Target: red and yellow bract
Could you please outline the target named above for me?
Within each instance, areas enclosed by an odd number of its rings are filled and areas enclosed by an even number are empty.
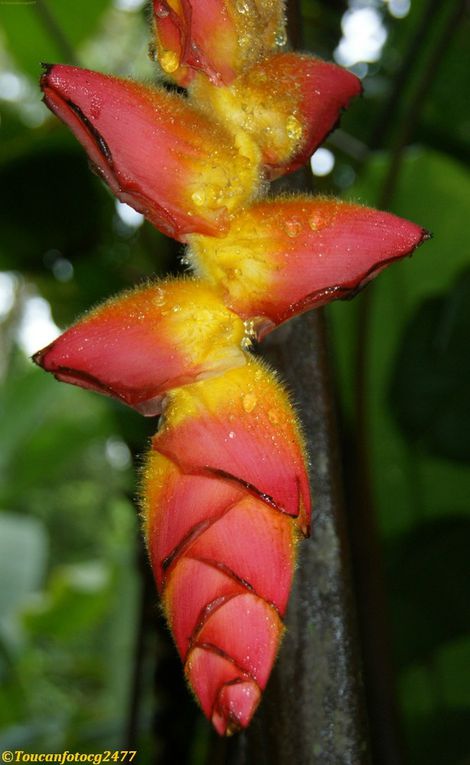
[[[117,197],[145,215],[156,227],[171,237],[184,239],[186,234],[194,232],[216,235],[224,233],[229,225],[229,213],[248,201],[257,192],[260,181],[258,166],[259,155],[256,145],[242,134],[235,137],[222,125],[210,119],[181,96],[133,82],[70,66],[56,65],[46,67],[41,81],[46,105],[68,125],[83,145],[95,167]]]
[[[245,355],[240,346],[245,334],[245,326],[239,316],[227,308],[213,288],[193,279],[163,280],[157,284],[132,290],[106,302],[83,317],[81,321],[36,355],[33,359],[58,379],[112,396],[148,415],[160,414],[162,400],[168,390],[221,373],[225,370],[245,364]]]
[[[214,86],[229,85],[236,76],[252,66],[254,62],[281,47],[285,42],[284,17],[283,3],[278,0],[206,0],[202,2],[195,0],[153,0],[155,35],[158,59],[164,72],[180,85],[188,86],[197,71],[203,72]]]
[[[224,286],[224,301],[240,316],[253,319],[260,339],[271,329],[293,316],[337,298],[347,298],[359,290],[392,261],[409,255],[429,235],[420,226],[389,213],[334,199],[301,195],[259,201],[234,216],[229,233],[222,239],[194,235],[189,237],[191,258],[196,272],[215,285]]]
[[[256,63],[253,67],[234,80],[230,87],[213,88],[204,76],[197,77],[191,87],[191,96],[209,113],[216,114],[219,120],[237,135],[244,131],[260,146],[263,161],[270,179],[289,173],[304,165],[314,151],[336,125],[342,110],[346,108],[353,97],[358,96],[362,90],[361,83],[355,75],[336,65],[311,56],[294,53],[278,53]]]
[[[281,52],[285,35],[282,0],[212,0],[197,4],[191,0],[153,0],[157,53],[163,69],[178,84],[189,85],[189,98],[71,66],[48,66],[42,79],[45,103],[75,132],[98,171],[118,198],[142,212],[158,229],[190,245],[187,255],[197,275],[193,278],[169,279],[125,293],[96,308],[33,359],[60,380],[111,395],[147,415],[163,414],[142,474],[143,520],[149,555],[162,601],[189,682],[203,710],[221,735],[247,727],[258,705],[281,640],[298,538],[309,533],[311,509],[304,441],[291,402],[273,372],[249,354],[250,342],[295,314],[356,291],[389,263],[412,252],[428,235],[420,227],[392,215],[336,200],[303,196],[260,199],[269,179],[291,171],[305,162],[361,88],[355,75],[310,56]]]

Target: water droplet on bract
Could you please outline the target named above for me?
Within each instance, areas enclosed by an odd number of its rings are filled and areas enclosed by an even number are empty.
[[[164,305],[166,300],[165,292],[164,291],[161,287],[157,287],[155,290],[154,297],[154,302],[157,307],[160,307]]]
[[[90,103],[90,115],[92,119],[98,119],[100,115],[103,103],[101,99],[95,96],[93,96]]]
[[[248,393],[243,396],[242,402],[244,411],[250,414],[254,410],[257,404],[257,399],[255,393]]]
[[[192,200],[196,206],[200,207],[204,205],[206,201],[206,197],[204,191],[200,190],[193,192],[194,193],[190,196]]]
[[[208,184],[205,188],[204,192],[205,198],[205,202],[207,205],[219,203],[222,195],[222,190],[220,186],[212,184]]]
[[[314,214],[309,217],[308,222],[310,227],[313,231],[317,230],[320,224],[320,216],[316,214]]]
[[[302,136],[302,128],[301,124],[297,118],[292,114],[286,119],[286,130],[288,137],[292,140],[298,141]]]
[[[236,4],[236,10],[241,14],[248,14],[250,11],[249,5],[247,1],[245,0],[239,0]]]
[[[290,238],[294,238],[298,236],[302,229],[302,225],[300,221],[295,218],[285,220],[285,229],[287,234]]]
[[[234,439],[236,436],[236,435],[234,431],[230,431],[229,434],[228,433],[230,439]]]
[[[283,47],[287,42],[287,35],[285,30],[282,26],[281,28],[277,30],[275,37],[275,45],[278,47]]]
[[[169,9],[165,4],[161,3],[160,3],[156,6],[155,11],[155,16],[158,18],[167,18],[169,15]]]
[[[179,68],[180,62],[178,55],[173,51],[167,50],[161,52],[159,56],[159,61],[162,68],[165,72],[170,74],[174,72]]]
[[[250,338],[256,338],[256,329],[254,320],[250,319],[251,320],[245,320],[244,322],[244,326],[245,334]]]
[[[277,413],[274,409],[270,409],[268,412],[268,417],[271,423],[275,425],[279,423],[279,417]]]
[[[174,304],[176,305],[173,305],[171,310],[172,310],[173,313],[179,313],[181,310],[181,306],[178,304]]]

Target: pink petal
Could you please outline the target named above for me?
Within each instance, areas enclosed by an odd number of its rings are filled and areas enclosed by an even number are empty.
[[[207,620],[197,636],[197,645],[202,646],[213,646],[231,659],[263,689],[267,682],[279,645],[283,632],[282,622],[272,607],[252,593],[244,593],[230,599],[214,612]]]
[[[174,391],[169,395],[162,428],[153,439],[153,448],[179,465],[183,472],[224,478],[248,489],[251,493],[279,511],[298,518],[303,532],[308,533],[310,503],[308,483],[303,452],[303,443],[295,417],[287,397],[268,370],[257,362],[250,359],[247,365],[205,382]]]
[[[265,504],[249,496],[237,503],[215,523],[211,525],[196,539],[187,552],[188,556],[202,560],[220,561],[240,580],[246,583],[258,596],[275,605],[281,615],[285,611],[292,581],[294,563],[295,545],[292,523],[288,517],[275,512]]]
[[[211,720],[219,735],[228,735],[248,725],[260,700],[261,692],[256,683],[240,670],[228,659],[212,651],[201,648],[194,648],[191,653],[186,664],[186,673],[188,680],[196,695],[206,716]],[[239,684],[243,687],[241,693],[226,691]]]
[[[169,388],[185,385],[200,378],[220,373],[223,369],[245,363],[244,356],[239,346],[244,334],[243,322],[226,308],[214,292],[201,284],[187,280],[169,280],[123,294],[106,302],[80,320],[50,345],[36,354],[33,360],[58,379],[112,396],[148,415],[160,413],[162,397]]]
[[[257,162],[251,162],[235,147],[229,134],[179,96],[165,91],[71,66],[55,65],[47,67],[41,81],[45,103],[72,131],[85,148],[97,170],[117,197],[141,212],[160,230],[176,239],[184,239],[187,234],[195,231],[217,236],[227,229],[229,212],[247,200],[259,184]]]
[[[195,80],[191,93],[211,116],[214,112],[220,121],[225,122],[236,133],[241,130],[249,134],[260,147],[264,163],[272,179],[301,167],[338,123],[342,110],[347,108],[352,98],[361,93],[361,81],[350,72],[340,67],[313,57],[296,53],[279,53],[264,58],[240,76],[227,88],[213,88],[203,79]]]
[[[154,0],[153,4],[158,58],[163,70],[180,85],[187,86],[192,80],[197,70],[204,73],[215,87],[230,84],[238,73],[248,68],[275,48],[276,42],[283,27],[283,2],[279,0],[256,0],[255,6],[247,11],[237,0],[206,0],[199,2],[192,0],[181,0],[177,3],[171,0]]]
[[[246,728],[249,724],[258,705],[260,700],[260,691],[257,685],[251,681],[239,681],[225,684],[220,690],[216,702],[212,716],[212,722],[215,728],[220,735],[228,735],[240,729]]]
[[[215,567],[183,556],[178,563],[169,578],[164,594],[164,601],[165,609],[174,638],[183,661],[204,620],[210,617],[211,613],[222,605],[229,599],[244,592],[244,587]]]
[[[222,479],[195,475],[184,475],[175,464],[158,453],[154,451],[149,454],[145,470],[143,486],[148,545],[154,572],[160,590],[162,586],[166,569],[171,563],[173,557],[185,549],[183,545],[189,543],[193,535],[206,528],[244,496],[244,490],[232,482],[228,482]]]
[[[390,263],[412,253],[429,235],[422,227],[392,214],[333,199],[301,196],[260,201],[240,213],[234,220],[228,236],[216,244],[207,237],[191,237],[192,257],[199,273],[225,289],[227,304],[244,318],[255,318],[260,328],[258,337],[263,337],[269,330],[293,316],[336,299],[350,297]]]

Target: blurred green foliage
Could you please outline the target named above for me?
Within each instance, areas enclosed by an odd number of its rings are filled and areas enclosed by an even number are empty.
[[[409,762],[440,765],[467,762],[470,751],[468,732],[470,721],[470,611],[468,607],[468,553],[470,541],[470,385],[469,348],[470,316],[469,251],[464,222],[470,217],[470,178],[467,168],[470,132],[469,102],[461,97],[470,62],[468,49],[463,42],[470,31],[468,17],[456,24],[440,52],[438,43],[454,3],[434,13],[433,23],[415,46],[396,109],[379,140],[379,148],[356,167],[358,177],[345,196],[369,205],[386,208],[423,225],[434,235],[412,258],[389,269],[352,304],[337,303],[328,308],[344,419],[351,434],[359,427],[356,408],[358,392],[353,380],[365,347],[366,364],[363,396],[371,458],[372,488],[382,539],[397,682]],[[424,2],[413,2],[408,20],[395,24],[383,55],[384,64],[393,57],[399,64],[427,6]],[[381,123],[394,80],[392,75],[374,113],[376,125]],[[396,143],[408,120],[413,120],[412,143],[399,152]],[[418,114],[413,100],[425,81],[428,93]],[[430,59],[439,54],[436,78],[429,78]],[[348,128],[360,135],[351,109]],[[398,162],[395,185],[388,185]],[[363,325],[365,299],[368,324]]]
[[[25,332],[36,331],[28,307],[37,294],[51,302],[54,323],[63,328],[97,301],[164,268],[169,256],[168,242],[149,226],[130,228],[117,215],[113,198],[90,171],[85,156],[73,138],[48,118],[37,84],[41,60],[68,61],[67,50],[73,48],[75,58],[99,56],[108,37],[116,32],[116,61],[121,53],[120,34],[127,39],[126,22],[137,39],[147,32],[145,14],[119,11],[107,0],[81,3],[79,23],[73,3],[0,4],[0,98],[2,142],[0,152],[0,268],[8,277],[0,286],[0,418],[0,749],[24,748],[28,751],[95,751],[125,747],[132,698],[142,585],[137,567],[140,545],[135,496],[137,479],[132,465],[135,448],[143,449],[150,431],[150,425],[112,402],[54,382],[25,357]]]
[[[133,480],[127,464],[108,461],[118,440],[117,426],[108,406],[98,399],[60,385],[48,385],[46,378],[15,351],[11,359],[7,377],[0,391],[0,413],[2,424],[0,439],[0,573],[2,584],[0,603],[0,722],[0,747],[34,750],[59,750],[72,746],[93,750],[99,741],[119,746],[127,713],[139,587],[135,569],[134,541],[137,533],[135,512],[127,497]]]
[[[132,501],[137,483],[129,456],[141,451],[154,425],[98,396],[55,383],[28,362],[21,347],[21,333],[28,302],[37,293],[49,301],[55,323],[62,328],[97,301],[154,273],[175,268],[175,247],[148,225],[132,228],[118,216],[113,199],[89,170],[84,154],[57,121],[47,118],[36,83],[42,61],[78,62],[92,68],[149,78],[147,10],[123,11],[108,0],[90,0],[77,4],[49,0],[30,4],[0,4],[0,65],[20,94],[0,100],[0,270],[12,274],[13,297],[0,322],[0,748],[97,750],[122,746],[129,715],[141,583],[136,572],[137,517]],[[374,495],[384,550],[399,694],[410,762],[420,765],[462,765],[470,757],[465,735],[470,723],[470,638],[465,577],[470,539],[470,370],[469,366],[470,290],[468,239],[464,226],[470,215],[470,179],[465,166],[469,151],[470,101],[464,98],[470,66],[468,18],[455,25],[433,71],[433,57],[457,2],[439,4],[412,0],[410,14],[396,20],[381,1],[366,3],[380,12],[389,36],[379,59],[368,66],[363,100],[354,104],[326,145],[336,154],[333,174],[315,180],[315,189],[382,207],[384,190],[393,162],[399,164],[396,182],[385,207],[430,229],[435,236],[414,257],[382,274],[373,288],[369,332],[361,335],[360,300],[328,309],[344,424],[351,433],[357,428],[355,375],[359,348],[367,346],[366,391]],[[341,17],[349,5],[341,0],[305,0],[301,6],[305,47],[330,59],[341,35]],[[199,726],[190,746],[194,762],[203,762],[207,739]],[[408,120],[413,122],[402,153],[396,148]],[[426,83],[426,97],[416,108],[418,88]],[[149,713],[140,722],[141,731],[148,729]],[[429,8],[434,8],[427,26],[422,20]],[[147,676],[152,672],[152,659],[146,658]]]

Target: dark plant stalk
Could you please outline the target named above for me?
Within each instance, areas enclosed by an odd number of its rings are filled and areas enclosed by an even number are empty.
[[[341,468],[323,310],[318,310],[287,325],[272,336],[265,354],[286,381],[301,411],[310,457],[310,475],[314,501],[313,529],[312,538],[300,545],[299,563],[286,620],[287,630],[280,653],[260,709],[248,731],[227,742],[226,763],[232,765],[337,765],[344,762],[365,765],[370,762],[365,704],[361,678],[360,651],[355,622],[355,609],[342,490]],[[291,1],[289,5],[289,34],[296,47],[301,46],[299,3]],[[282,181],[283,190],[308,191],[310,186],[308,172],[301,172]]]
[[[268,357],[282,373],[301,408],[311,461],[311,479],[314,498],[313,537],[301,545],[299,565],[287,615],[287,632],[262,705],[249,730],[229,744],[230,762],[239,765],[286,765],[297,763],[308,765],[366,764],[370,762],[358,643],[355,626],[354,606],[341,481],[341,473],[323,312],[317,311],[292,323],[270,348]]]

